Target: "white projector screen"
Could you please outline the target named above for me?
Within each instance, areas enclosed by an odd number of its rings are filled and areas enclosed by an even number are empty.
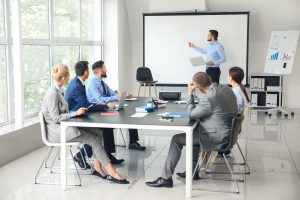
[[[199,13],[152,13],[144,14],[144,66],[150,68],[154,79],[160,84],[165,85],[184,85],[190,82],[194,73],[201,71],[205,71],[205,66],[193,66],[190,59],[201,56],[202,55],[193,49],[188,47],[188,42],[190,41],[203,48],[207,41],[207,35],[210,29],[216,29],[219,33],[218,41],[224,46],[227,61],[220,66],[221,71],[220,84],[227,84],[227,79],[228,69],[234,66],[238,66],[244,69],[245,75],[243,84],[247,84],[248,70],[248,27],[249,12],[201,12]]]

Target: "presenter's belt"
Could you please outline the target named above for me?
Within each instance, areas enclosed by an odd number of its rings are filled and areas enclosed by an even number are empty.
[[[206,65],[206,69],[211,67],[214,68],[218,68],[220,66],[218,65]]]

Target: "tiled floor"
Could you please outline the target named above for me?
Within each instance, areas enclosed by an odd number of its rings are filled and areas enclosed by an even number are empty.
[[[123,157],[126,161],[124,165],[117,166],[119,171],[130,180],[131,185],[116,185],[90,175],[82,175],[82,187],[69,187],[67,192],[62,192],[59,186],[47,185],[34,185],[34,176],[47,149],[45,148],[40,149],[9,164],[0,168],[0,200],[38,200],[75,199],[128,200],[133,200],[137,199],[148,200],[172,199],[175,200],[184,199],[185,188],[184,180],[173,176],[174,184],[174,188],[170,189],[160,188],[150,188],[145,185],[145,181],[152,180],[160,175],[167,154],[171,135],[167,132],[147,131],[140,131],[141,142],[148,147],[146,152],[138,152],[118,147],[117,157]],[[297,111],[295,117],[287,120],[274,115],[270,118],[262,112],[252,110],[246,119],[243,128],[243,133],[240,137],[239,141],[246,156],[251,169],[251,174],[246,176],[244,183],[240,182],[239,185],[241,192],[239,194],[214,193],[197,190],[192,191],[194,199],[203,199],[208,200],[212,199],[231,200],[239,199],[252,200],[268,199],[277,200],[300,200],[300,112]],[[226,181],[201,180],[192,182],[194,188],[202,188],[228,190],[234,189],[234,183]],[[59,174],[50,174],[48,170],[44,169],[41,174],[40,180],[47,181],[59,181]],[[184,151],[176,171],[183,171],[185,167]],[[74,174],[70,174],[68,180],[74,182],[78,181]],[[236,148],[234,153],[239,161],[242,161]],[[215,165],[215,170],[225,170],[221,165]],[[73,166],[70,160],[68,165]],[[235,166],[233,170],[238,170]],[[57,161],[55,165],[60,164]],[[88,173],[84,171],[81,173]]]

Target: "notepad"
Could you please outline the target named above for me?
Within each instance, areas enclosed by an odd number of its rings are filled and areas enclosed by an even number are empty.
[[[136,113],[132,115],[131,116],[131,117],[136,118],[141,118],[146,116],[147,115],[149,114],[147,113]]]

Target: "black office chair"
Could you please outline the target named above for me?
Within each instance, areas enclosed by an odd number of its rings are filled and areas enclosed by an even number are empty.
[[[137,69],[136,78],[136,79],[139,84],[138,93],[138,97],[140,94],[140,89],[143,85],[144,87],[144,98],[146,95],[146,86],[150,87],[149,88],[149,97],[151,97],[151,86],[155,87],[154,88],[156,98],[157,97],[156,84],[159,81],[154,81],[152,75],[151,70],[149,68],[145,67],[140,67]]]
[[[225,153],[229,150],[231,150],[233,147],[237,142],[238,136],[241,131],[242,125],[242,124],[244,117],[244,116],[240,114],[238,115],[232,119],[231,129],[227,145],[220,149],[210,149],[200,153],[198,161],[192,177],[194,176],[198,168],[198,166],[201,166],[206,156],[207,151],[217,151],[221,153],[225,161],[227,167],[230,172],[232,179],[230,180],[233,180],[236,186],[236,191],[216,190],[198,188],[192,189],[194,190],[198,190],[214,192],[234,193],[239,194],[239,190],[238,181],[235,177],[227,158]],[[237,165],[240,173],[241,177],[243,173],[241,171],[238,165]],[[236,163],[237,164],[237,162],[233,154],[232,152],[232,155],[233,158]],[[210,159],[211,158],[209,158],[208,163]],[[221,179],[219,180],[223,180],[225,179]],[[219,179],[214,179],[217,180]]]

